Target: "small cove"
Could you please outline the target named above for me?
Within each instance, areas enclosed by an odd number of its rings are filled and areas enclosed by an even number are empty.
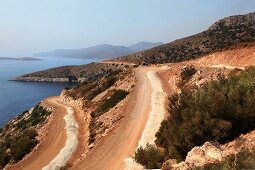
[[[42,70],[55,67],[69,65],[78,65],[87,64],[96,60],[75,59],[65,58],[42,58],[42,60],[32,61],[24,61],[8,60],[4,60],[0,61],[0,128],[5,124],[11,119],[20,114],[24,111],[32,107],[45,98],[50,96],[54,96],[59,95],[64,88],[68,86],[72,86],[74,84],[66,83],[60,83],[38,82],[23,82],[7,81],[13,77],[36,71]]]

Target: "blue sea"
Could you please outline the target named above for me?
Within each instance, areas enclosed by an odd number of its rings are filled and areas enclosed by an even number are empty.
[[[32,107],[45,98],[50,96],[54,96],[59,95],[64,88],[68,86],[72,86],[72,84],[64,83],[52,83],[30,82],[22,82],[8,81],[13,77],[41,70],[55,67],[59,66],[70,65],[76,65],[87,64],[96,60],[73,59],[65,58],[43,58],[43,60],[31,61],[20,61],[0,60],[0,127],[7,123],[11,119],[20,114],[24,111]]]

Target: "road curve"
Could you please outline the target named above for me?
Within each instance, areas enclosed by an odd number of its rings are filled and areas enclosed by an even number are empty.
[[[143,67],[137,69],[136,73],[137,81],[135,89],[130,95],[131,95],[128,102],[127,108],[125,112],[126,117],[120,123],[116,128],[100,141],[96,145],[94,148],[89,151],[87,157],[71,169],[78,170],[85,169],[110,170],[114,170],[125,169],[126,167],[124,160],[132,156],[136,149],[140,140],[145,127],[148,120],[151,109],[151,96],[153,92],[151,81],[147,75],[147,73],[156,68]]]
[[[66,123],[64,119],[64,118],[67,114],[66,106],[58,102],[59,97],[51,97],[44,100],[45,103],[51,107],[52,107],[56,108],[54,112],[52,113],[53,117],[50,123],[46,125],[46,129],[48,129],[46,137],[43,141],[39,143],[39,147],[30,154],[25,160],[21,161],[14,166],[9,169],[13,170],[40,170],[44,167],[48,165],[60,152],[63,147],[64,149],[65,143],[66,145],[67,136],[65,127]]]
[[[95,169],[100,170],[115,170],[124,169],[127,167],[124,161],[128,158],[132,157],[138,145],[147,123],[149,122],[149,116],[151,112],[151,104],[153,92],[155,91],[155,87],[152,87],[152,77],[147,75],[152,75],[151,71],[155,71],[159,68],[143,67],[136,69],[137,84],[134,90],[131,94],[124,114],[126,115],[114,130],[95,144],[94,148],[90,149],[85,159],[77,163],[72,169],[77,170]],[[46,125],[48,130],[47,134],[47,138],[40,143],[38,149],[32,152],[32,154],[26,159],[18,163],[11,169],[18,170],[29,170],[33,169],[38,170],[42,169],[51,163],[58,155],[65,146],[67,140],[67,136],[65,128],[66,124],[64,117],[68,114],[66,108],[68,107],[59,102],[59,97],[51,97],[45,100],[46,104],[55,108],[56,108],[53,114],[53,118],[50,124]]]

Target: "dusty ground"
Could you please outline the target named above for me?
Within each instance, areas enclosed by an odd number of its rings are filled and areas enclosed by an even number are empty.
[[[65,106],[66,108],[67,113],[64,117],[65,123],[65,128],[67,136],[65,145],[60,151],[56,157],[46,166],[42,169],[45,170],[59,169],[60,167],[64,167],[70,159],[76,149],[77,144],[78,142],[77,138],[78,134],[78,125],[74,117],[74,110],[73,108],[69,106]],[[60,105],[62,105],[61,103]]]
[[[88,150],[88,140],[89,132],[88,127],[90,119],[89,114],[90,113],[85,113],[87,112],[82,109],[83,102],[79,100],[74,100],[65,96],[66,95],[61,94],[60,98],[61,102],[67,106],[72,107],[74,110],[74,116],[79,126],[78,127],[78,140],[77,147],[71,158],[68,163],[69,165],[73,165],[77,163],[80,160],[84,158]]]
[[[150,110],[150,100],[151,88],[150,83],[146,75],[149,70],[148,68],[144,68],[138,70],[136,75],[138,80],[136,86],[129,99],[128,103],[129,103],[125,111],[126,117],[122,119],[118,126],[114,129],[106,136],[95,145],[88,153],[86,159],[85,159],[72,168],[73,169],[124,169],[124,159],[132,155],[137,147],[139,140],[148,118],[148,114]]]
[[[55,108],[54,112],[51,114],[53,114],[50,121],[49,122],[45,127],[45,131],[44,131],[46,138],[40,142],[40,143],[36,150],[35,150],[30,154],[22,161],[21,161],[14,166],[7,169],[20,170],[37,170],[41,169],[47,165],[55,158],[63,147],[64,147],[66,140],[65,122],[63,117],[66,115],[66,110],[65,106],[60,104],[56,103],[56,100],[58,100],[58,97],[51,97],[47,99],[44,102],[48,105]]]
[[[255,46],[251,46],[247,47],[234,49],[218,52],[196,59],[182,62],[178,63],[163,64],[168,66],[168,69],[158,72],[158,74],[161,79],[163,85],[164,91],[171,95],[175,92],[179,91],[178,83],[180,80],[180,74],[183,67],[190,65],[194,65],[198,71],[189,82],[189,85],[197,85],[201,86],[207,81],[214,79],[220,74],[228,75],[234,69],[242,70],[246,67],[250,66],[255,65]]]
[[[76,170],[87,169],[124,169],[125,165],[123,160],[132,156],[137,147],[143,131],[146,125],[151,107],[151,95],[153,90],[150,81],[147,76],[148,71],[155,70],[155,67],[140,67],[136,69],[136,75],[137,80],[135,88],[127,99],[127,103],[122,114],[125,115],[111,131],[96,142],[94,147],[88,150],[87,146],[88,128],[88,118],[80,110],[81,114],[75,114],[78,123],[81,128],[79,128],[78,147],[70,162],[75,165],[71,168]],[[177,63],[160,65],[160,67],[165,66],[165,70],[157,72],[158,77],[163,85],[163,90],[170,96],[174,92],[178,92],[178,82],[180,78],[180,73],[182,68],[187,65],[194,65],[200,71],[196,73],[191,81],[190,85],[202,85],[205,81],[216,78],[218,73],[225,73],[229,71],[225,66],[244,67],[244,66],[255,65],[255,47],[245,47],[247,48],[230,50],[222,52],[218,52],[199,59]],[[65,123],[63,118],[65,115],[65,105],[61,105],[54,102],[58,98],[54,97],[55,98],[50,98],[45,101],[47,104],[56,108],[52,119],[49,124],[46,125],[47,133],[47,137],[39,145],[38,149],[32,152],[25,160],[21,162],[11,169],[40,169],[48,164],[60,151],[65,146],[66,134],[64,129]],[[217,68],[211,68],[216,65],[224,66]],[[166,108],[168,103],[163,103]]]
[[[204,57],[193,60],[188,61],[183,63],[194,64],[198,66],[205,66],[218,65],[220,64],[225,65],[229,65],[237,67],[241,67],[246,66],[255,65],[255,46],[251,46],[251,47],[240,48],[218,52],[208,55]]]

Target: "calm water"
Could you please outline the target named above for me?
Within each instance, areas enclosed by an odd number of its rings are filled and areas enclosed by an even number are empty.
[[[0,61],[0,127],[2,126],[14,117],[20,114],[24,111],[32,107],[43,99],[49,96],[59,95],[62,90],[67,86],[69,86],[72,84],[64,83],[50,83],[28,82],[21,82],[7,81],[12,77],[21,75],[23,74],[41,70],[59,66],[68,65],[75,65],[86,64],[92,62],[92,60],[71,59],[57,58],[59,59],[49,58],[44,58],[43,60],[35,61]]]

